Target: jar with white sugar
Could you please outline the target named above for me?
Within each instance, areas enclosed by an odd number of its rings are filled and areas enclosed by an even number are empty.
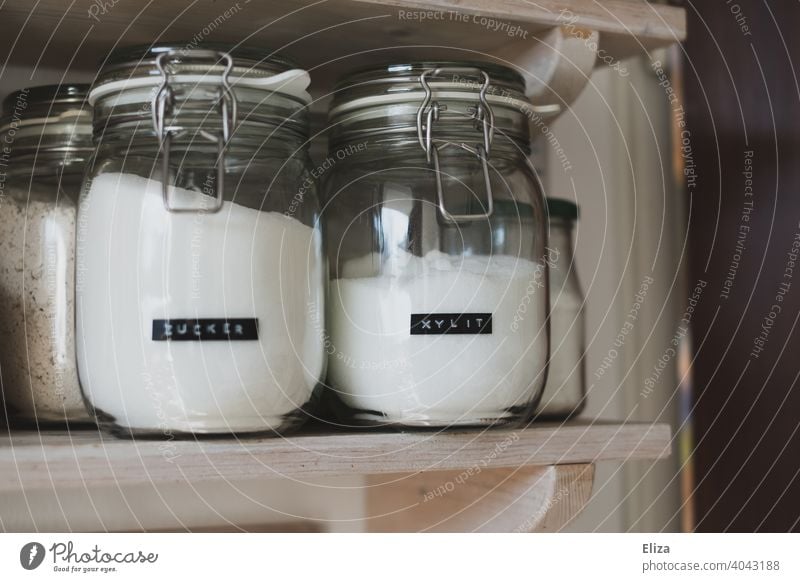
[[[283,432],[299,425],[306,416],[308,403],[325,370],[323,321],[326,268],[318,222],[319,207],[306,149],[308,134],[308,73],[257,49],[208,46],[201,49],[158,45],[112,52],[91,91],[97,152],[87,175],[79,205],[76,281],[77,355],[82,389],[100,424],[121,435],[157,435]]]
[[[576,268],[573,243],[573,232],[578,216],[578,206],[574,203],[565,199],[546,198],[550,224],[548,249],[550,281],[551,323],[551,358],[546,386],[537,411],[537,418],[565,418],[579,414],[586,404],[585,368],[585,303]]]
[[[529,152],[528,120],[534,109],[524,98],[522,78],[511,69],[487,63],[448,62],[395,65],[371,69],[344,79],[337,90],[330,110],[330,168],[326,174],[324,219],[331,270],[329,306],[328,385],[342,419],[354,423],[418,426],[491,425],[530,419],[546,378],[549,345],[545,209],[541,186],[526,158]]]
[[[0,375],[6,412],[14,421],[36,425],[91,422],[80,391],[75,358],[74,329],[74,259],[76,204],[86,163],[93,151],[91,112],[85,102],[89,86],[77,85],[56,85],[29,88],[14,92],[5,99],[0,130],[0,316],[0,334],[3,344],[0,354]]]

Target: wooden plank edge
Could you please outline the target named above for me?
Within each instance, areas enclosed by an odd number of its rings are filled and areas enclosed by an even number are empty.
[[[670,455],[670,427],[664,424],[646,425],[633,424],[619,425],[594,424],[528,428],[524,430],[494,430],[481,433],[418,433],[322,435],[251,441],[143,441],[95,440],[76,445],[0,444],[0,491],[61,486],[116,486],[168,482],[318,477],[353,474],[410,473],[465,469],[472,467],[496,468],[638,460],[658,460]]]
[[[573,0],[569,3],[562,0],[540,0],[536,3],[523,0],[352,0],[360,3],[388,6],[398,9],[412,9],[426,11],[449,11],[525,23],[553,26],[573,25],[608,33],[621,34],[670,42],[678,42],[686,39],[686,12],[684,8],[635,0],[605,0],[602,4],[591,0]]]

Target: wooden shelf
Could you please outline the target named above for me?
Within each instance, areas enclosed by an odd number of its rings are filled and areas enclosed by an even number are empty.
[[[450,432],[347,432],[327,434],[303,434],[287,438],[188,440],[179,441],[121,440],[91,431],[53,432],[13,431],[0,438],[0,491],[43,489],[74,486],[113,485],[119,486],[141,483],[250,479],[357,474],[408,473],[456,470],[480,467],[493,469],[592,463],[605,460],[621,461],[664,458],[670,453],[670,428],[664,424],[621,424],[579,421],[562,424],[543,424],[515,431],[508,429]]]
[[[0,75],[0,97],[24,85],[55,82],[90,82],[108,53],[116,47],[169,41],[190,48],[207,41],[239,43],[260,46],[286,55],[311,72],[315,113],[325,112],[326,96],[342,75],[371,64],[427,59],[497,60],[517,64],[526,74],[528,96],[534,104],[568,106],[584,88],[594,68],[684,40],[687,32],[684,9],[636,0],[271,0],[262,3],[256,0],[127,0],[118,2],[38,0],[17,0],[0,6],[0,48],[5,56]],[[123,441],[91,431],[47,432],[16,431],[0,436],[0,494],[69,488],[114,487],[252,479],[309,478],[355,474],[367,475],[366,506],[386,519],[370,519],[369,530],[556,530],[574,516],[590,496],[595,461],[659,460],[670,454],[671,435],[668,425],[577,421],[559,425],[538,424],[523,430],[322,433],[313,430],[290,438],[163,441]],[[433,501],[418,499],[423,493],[446,488],[454,482],[462,483],[456,491]],[[482,473],[462,484],[464,473],[472,475],[477,467]]]
[[[109,50],[117,46],[165,41],[217,41],[256,44],[289,55],[311,71],[316,86],[329,87],[332,79],[363,64],[427,57],[485,58],[499,51],[507,55],[509,45],[517,44],[525,49],[554,29],[569,24],[578,30],[599,32],[601,48],[615,60],[683,40],[686,34],[684,9],[636,0],[540,0],[532,3],[525,0],[331,0],[322,3],[303,0],[200,2],[193,0],[129,0],[112,4],[83,0],[67,3],[54,0],[5,2],[0,10],[0,42],[8,61],[34,68],[53,67],[92,75]],[[510,27],[493,30],[479,19],[484,18],[519,26],[519,32],[510,35]],[[408,17],[413,11],[441,11],[439,20]]]

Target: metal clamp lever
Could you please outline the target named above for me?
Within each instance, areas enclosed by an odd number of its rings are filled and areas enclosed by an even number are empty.
[[[494,136],[494,114],[488,102],[486,95],[490,85],[490,76],[482,69],[471,67],[443,67],[424,71],[419,79],[425,93],[425,95],[416,115],[418,140],[426,156],[427,162],[434,165],[438,207],[443,219],[449,222],[464,222],[488,219],[493,214],[493,195],[490,179],[488,161]],[[432,144],[432,126],[439,118],[439,114],[447,109],[445,105],[433,100],[432,91],[427,78],[439,76],[445,72],[452,74],[468,74],[482,77],[483,81],[478,96],[478,104],[469,109],[477,129],[482,131],[483,143],[477,145],[473,148],[463,143],[444,142],[440,147]],[[444,189],[440,169],[438,151],[450,145],[455,145],[476,155],[481,164],[487,196],[486,213],[455,215],[446,210],[444,198]]]
[[[234,65],[231,55],[220,51],[195,49],[183,51],[173,50],[160,54],[156,60],[156,66],[162,77],[161,83],[151,102],[153,128],[159,140],[162,162],[162,193],[165,210],[174,213],[205,212],[216,213],[223,207],[224,180],[225,169],[224,160],[225,149],[237,124],[238,110],[237,102],[229,81],[229,77]],[[198,132],[202,137],[218,146],[216,159],[217,173],[215,187],[215,205],[209,208],[174,208],[169,201],[169,176],[172,139],[178,132],[165,127],[165,119],[173,111],[175,104],[175,96],[173,88],[169,84],[169,73],[167,61],[177,61],[187,59],[206,59],[224,63],[225,67],[222,76],[220,89],[217,98],[222,119],[222,131],[215,134],[204,129]]]
[[[450,144],[448,143],[439,148],[434,147],[432,151],[433,166],[436,177],[437,201],[439,210],[444,220],[451,222],[469,222],[487,219],[493,214],[493,195],[490,180],[488,162],[485,150],[480,144],[473,148],[465,144]],[[484,213],[478,214],[469,214],[455,215],[450,213],[446,208],[444,198],[444,191],[441,174],[438,153],[439,149],[443,149],[449,145],[455,145],[475,154],[480,161],[482,168],[484,179],[484,183],[487,194],[487,204]]]

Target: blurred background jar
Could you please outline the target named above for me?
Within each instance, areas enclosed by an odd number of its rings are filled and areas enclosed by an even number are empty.
[[[91,421],[83,402],[78,382],[74,338],[74,262],[76,203],[86,162],[93,152],[90,108],[86,104],[88,85],[53,85],[24,89],[11,94],[4,100],[0,136],[0,303],[0,335],[3,339],[0,360],[3,396],[12,421],[38,424]]]
[[[513,70],[487,63],[448,62],[400,64],[370,69],[342,80],[330,108],[330,147],[324,185],[326,238],[332,272],[329,306],[329,386],[345,406],[338,406],[340,418],[345,422],[418,426],[488,425],[529,419],[543,387],[548,360],[547,281],[545,258],[546,216],[541,186],[527,159],[529,148],[528,122],[533,110],[523,93],[523,80]]]
[[[81,386],[101,426],[121,435],[151,435],[284,432],[302,424],[312,392],[324,373],[323,321],[326,269],[318,220],[319,204],[307,154],[309,74],[259,48],[210,45],[192,50],[181,44],[119,49],[110,55],[92,88],[90,99],[95,107],[94,128],[98,147],[80,199],[76,278],[78,358]]]
[[[578,206],[572,202],[564,199],[547,198],[549,221],[548,261],[550,278],[551,330],[551,357],[545,390],[537,410],[537,417],[561,419],[580,414],[586,402],[585,365],[585,302],[576,270],[573,241],[573,231],[578,218]]]

